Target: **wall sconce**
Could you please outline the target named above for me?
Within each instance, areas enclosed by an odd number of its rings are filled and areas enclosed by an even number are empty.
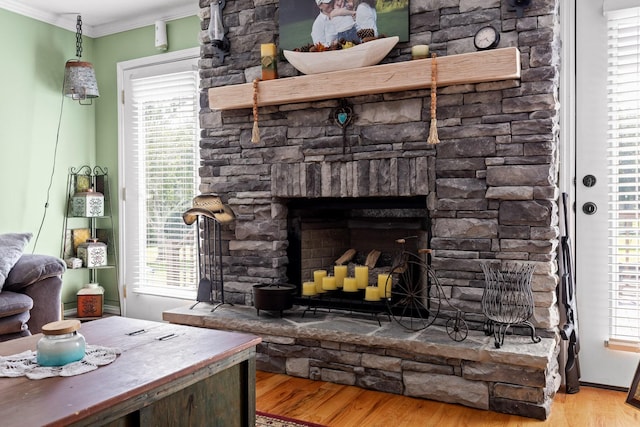
[[[224,57],[229,54],[230,45],[228,40],[225,35],[226,31],[223,24],[222,17],[222,10],[226,4],[226,0],[219,0],[216,2],[215,0],[211,2],[210,9],[210,21],[208,30],[211,42],[214,49],[214,56],[218,57],[221,62],[224,61]]]
[[[70,97],[74,100],[78,100],[81,105],[92,105],[92,98],[99,98],[99,93],[94,69],[91,63],[80,60],[82,53],[82,23],[81,16],[78,14],[76,29],[76,53],[77,59],[66,61],[65,68],[63,90],[64,95]],[[81,101],[89,99],[88,104]]]
[[[155,22],[155,48],[161,51],[166,51],[168,47],[167,34],[166,26],[166,22],[160,20]]]

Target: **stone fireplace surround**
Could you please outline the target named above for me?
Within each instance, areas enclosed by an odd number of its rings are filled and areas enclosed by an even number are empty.
[[[259,75],[259,43],[278,42],[277,0],[227,2],[223,13],[232,50],[223,63],[213,57],[206,30],[209,22],[209,0],[201,0],[202,41],[201,78],[202,97],[201,122],[201,192],[218,192],[236,213],[236,221],[224,231],[225,296],[236,304],[251,306],[253,284],[288,282],[288,205],[294,199],[393,197],[425,197],[430,224],[432,264],[450,299],[474,321],[483,321],[480,300],[484,284],[480,263],[487,260],[495,262],[526,261],[537,264],[532,284],[535,298],[534,324],[547,343],[552,342],[554,358],[558,351],[557,263],[558,229],[557,206],[559,39],[558,0],[537,0],[519,19],[503,0],[431,0],[410,2],[410,42],[397,45],[384,62],[409,61],[411,44],[426,43],[441,57],[473,51],[472,35],[484,25],[494,25],[501,33],[501,45],[518,47],[521,57],[521,79],[438,88],[438,128],[440,145],[427,145],[430,94],[429,89],[351,97],[356,120],[346,130],[347,149],[344,155],[342,132],[331,120],[339,99],[259,108],[261,143],[251,143],[252,115],[250,109],[215,111],[208,109],[207,92],[208,88],[250,82]],[[512,384],[513,392],[492,410],[545,418],[553,395],[558,388],[559,368],[552,356],[544,369],[531,366],[543,375],[533,399],[529,389]],[[492,399],[502,395],[491,374],[477,373]],[[284,332],[261,348],[265,358],[280,351],[279,339],[291,340]],[[278,62],[280,78],[298,74],[288,63]],[[452,375],[464,375],[454,367]],[[296,370],[295,375],[313,375]],[[319,349],[326,343],[318,338]],[[308,343],[309,337],[296,338]]]

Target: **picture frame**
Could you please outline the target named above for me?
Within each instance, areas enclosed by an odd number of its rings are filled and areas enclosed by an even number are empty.
[[[634,377],[627,396],[626,403],[631,405],[639,409],[640,409],[640,387],[639,389],[640,381],[640,363],[639,363],[634,375]]]
[[[78,246],[84,243],[91,238],[91,232],[89,228],[77,228],[71,230],[73,241],[72,251],[72,256],[77,256],[77,252]]]
[[[279,50],[293,50],[308,45],[312,43],[311,32],[313,23],[320,11],[314,0],[279,0]],[[376,0],[378,32],[387,36],[399,36],[399,42],[409,42],[409,0]]]

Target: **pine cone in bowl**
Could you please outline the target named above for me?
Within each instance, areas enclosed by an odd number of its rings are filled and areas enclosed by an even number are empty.
[[[364,39],[376,37],[373,29],[369,28],[370,29],[361,29],[357,31],[357,35],[360,39],[364,41]]]

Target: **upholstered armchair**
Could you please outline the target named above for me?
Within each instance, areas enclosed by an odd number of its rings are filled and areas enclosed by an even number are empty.
[[[34,254],[23,254],[22,250],[31,234],[2,234],[0,238],[0,341],[4,341],[41,332],[42,326],[47,323],[61,319],[61,303],[62,275],[67,267],[62,260],[54,256]]]

